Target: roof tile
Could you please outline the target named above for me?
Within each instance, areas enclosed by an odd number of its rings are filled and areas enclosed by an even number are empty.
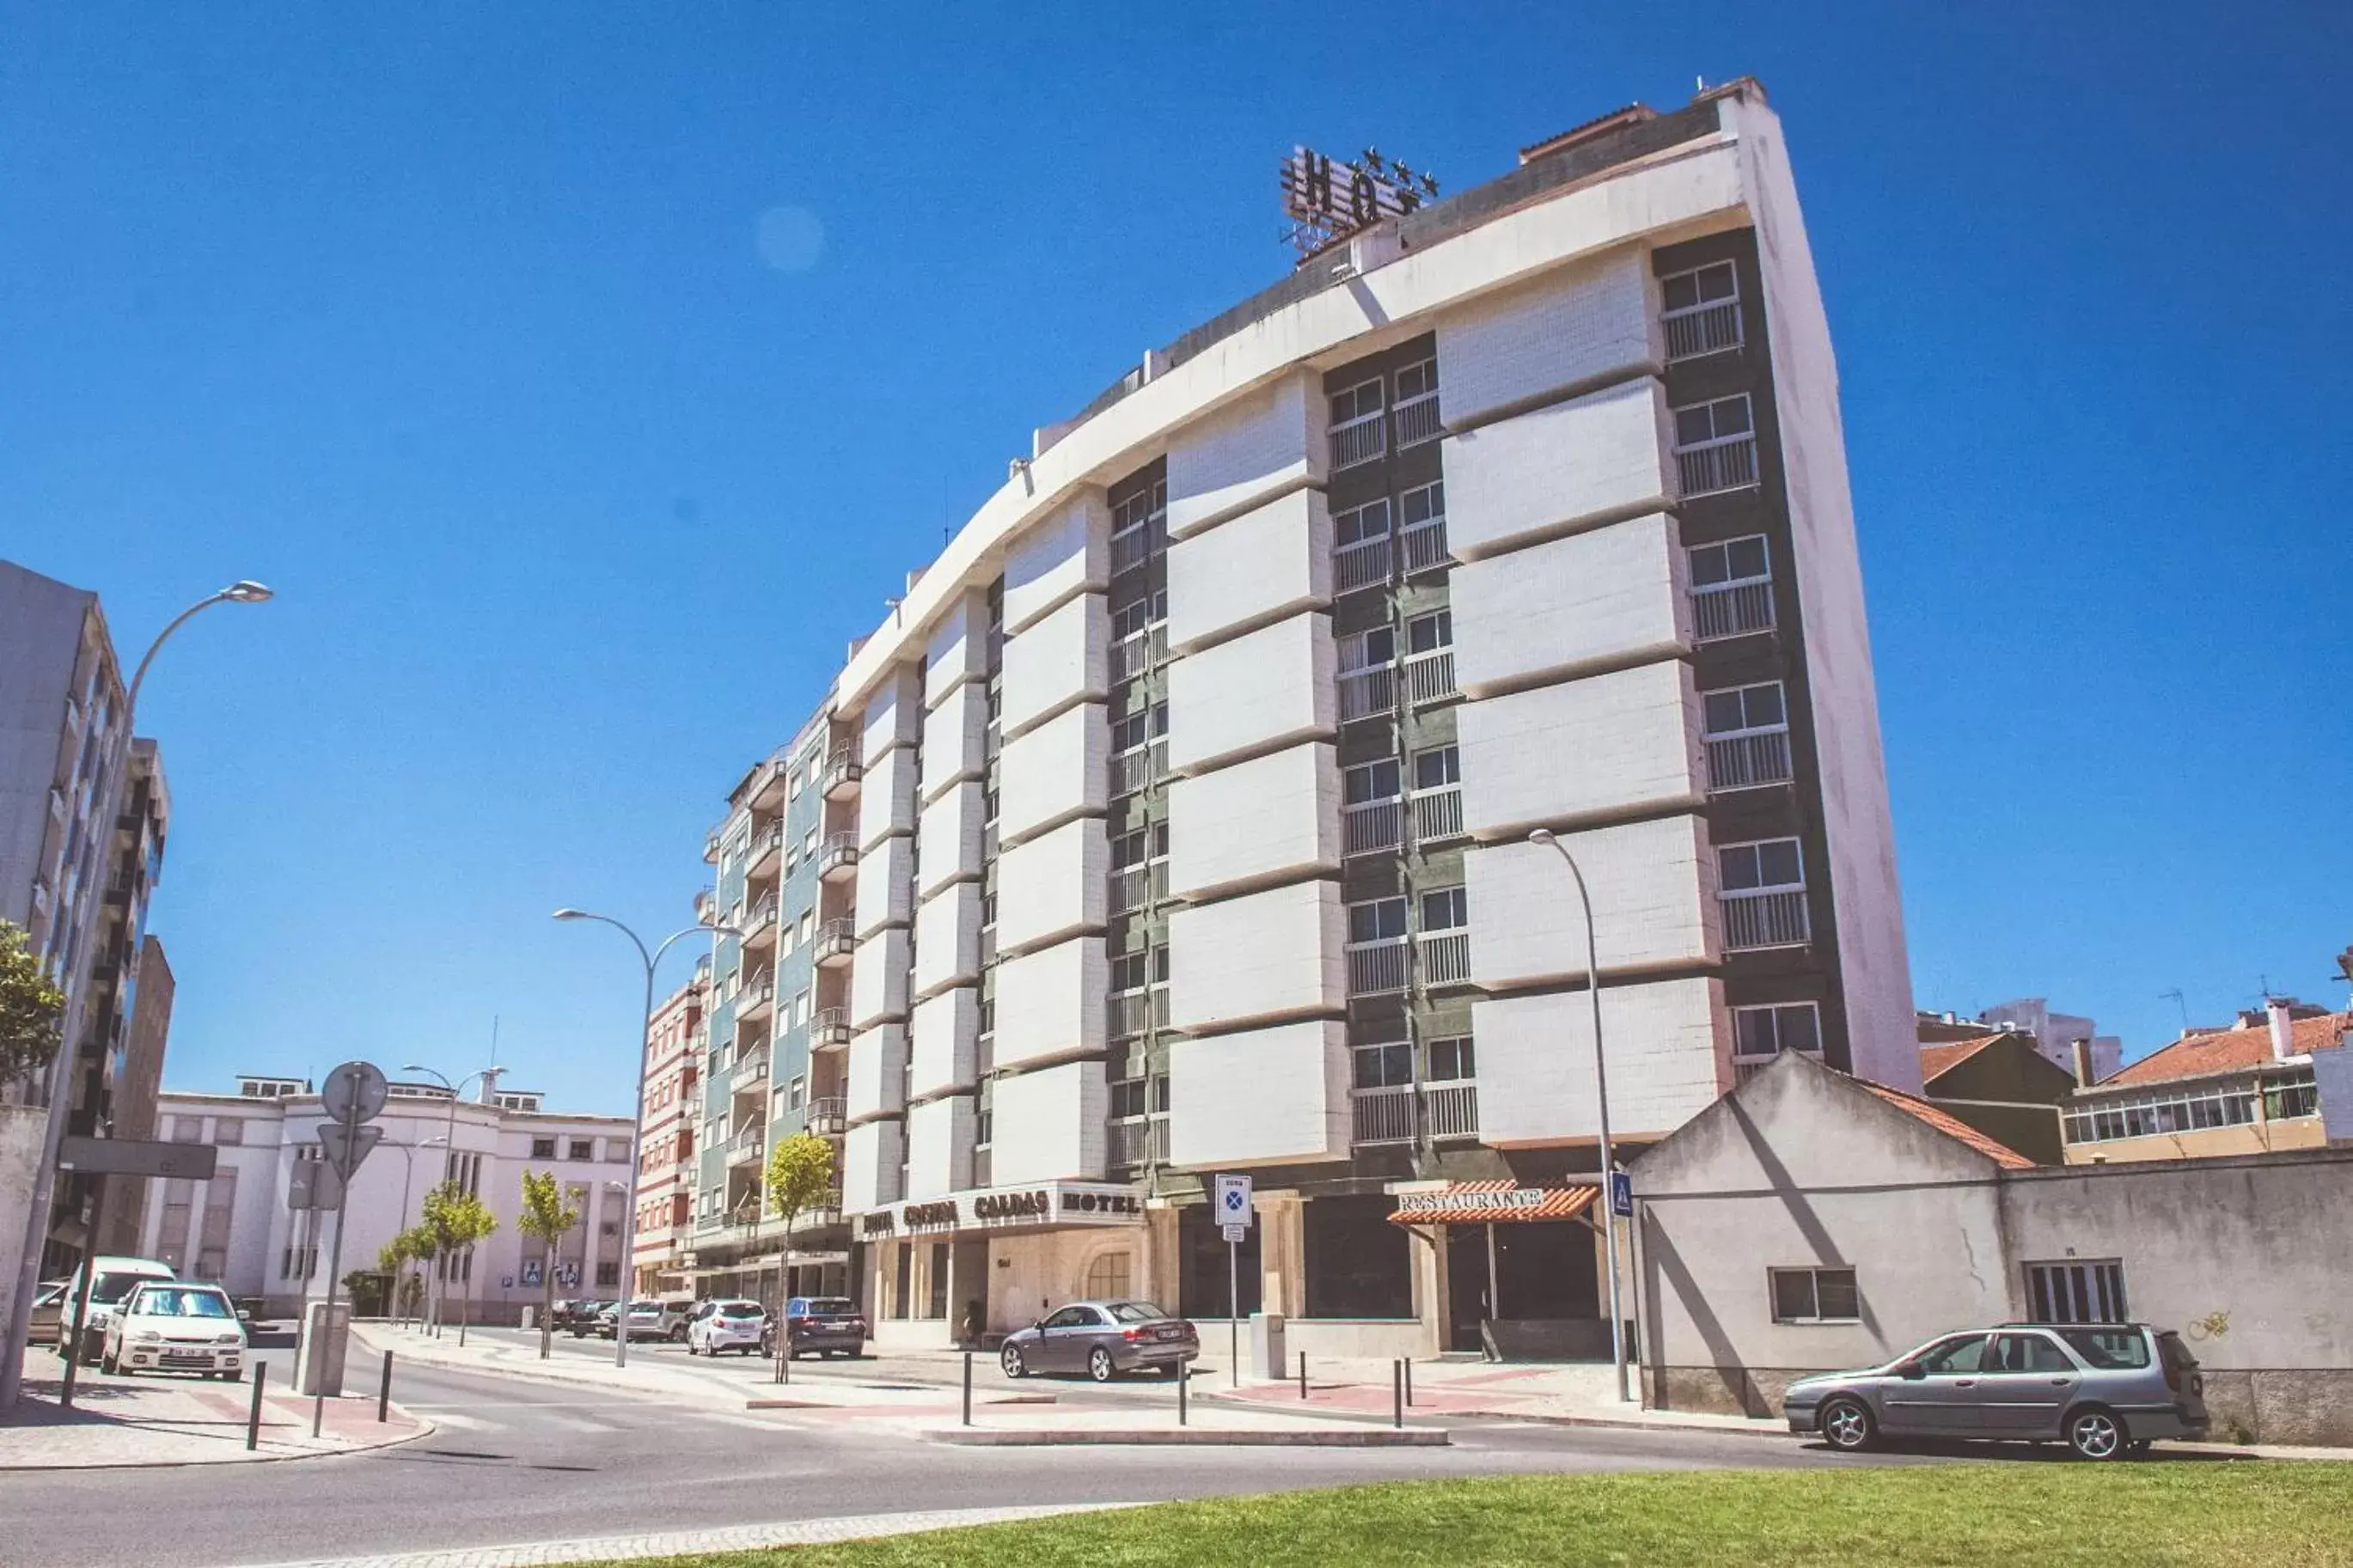
[[[2268,1022],[2262,1026],[2192,1035],[2178,1040],[2129,1065],[2102,1081],[2099,1087],[2161,1082],[2248,1071],[2274,1059]],[[2330,1013],[2291,1022],[2293,1054],[2307,1054],[2316,1049],[2337,1048],[2347,1029],[2353,1028],[2353,1013]]]

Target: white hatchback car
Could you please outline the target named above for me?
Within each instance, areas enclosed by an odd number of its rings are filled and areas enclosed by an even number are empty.
[[[130,1293],[109,1320],[101,1359],[102,1371],[126,1375],[138,1371],[191,1372],[242,1382],[248,1345],[245,1331],[231,1299],[219,1287],[179,1282],[143,1283]]]
[[[769,1322],[765,1307],[752,1300],[722,1300],[691,1321],[688,1331],[688,1352],[714,1355],[726,1349],[748,1355],[760,1352]]]

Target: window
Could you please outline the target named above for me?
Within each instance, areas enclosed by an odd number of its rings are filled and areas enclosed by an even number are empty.
[[[2135,1329],[2061,1329],[2060,1337],[2094,1370],[2142,1369],[2150,1364],[2150,1354],[2146,1333]]]
[[[1110,965],[1111,988],[1114,993],[1139,991],[1151,984],[1166,983],[1169,974],[1168,950],[1166,946],[1121,955],[1112,960]]]
[[[1717,442],[1731,441],[1754,435],[1748,395],[1740,394],[1673,411],[1677,450],[1682,451]]]
[[[789,1081],[786,1093],[786,1101],[787,1109],[798,1110],[805,1103],[806,1079],[797,1076]]]
[[[613,1288],[618,1284],[618,1265],[617,1261],[600,1261],[596,1269],[596,1282],[599,1287]]]
[[[1445,510],[1442,482],[1435,482],[1403,492],[1398,499],[1401,522],[1408,531],[1434,520],[1442,521]]]
[[[1921,1372],[1930,1376],[1971,1374],[1987,1370],[1989,1337],[1983,1334],[1972,1333],[1955,1336],[1933,1344],[1912,1360]]]
[[[1849,1268],[1771,1268],[1769,1276],[1774,1321],[1802,1324],[1859,1321],[1859,1300],[1855,1271]]]
[[[1095,1300],[1114,1300],[1125,1299],[1131,1292],[1131,1256],[1126,1250],[1100,1255],[1090,1263],[1085,1279],[1085,1293]]]
[[[1662,319],[1669,363],[1741,347],[1742,335],[1736,272],[1732,262],[1726,259],[1662,279]]]
[[[1166,736],[1167,705],[1165,701],[1113,721],[1112,725],[1112,749],[1115,753],[1139,750],[1152,741]]]
[[[573,1162],[586,1163],[594,1161],[594,1149],[593,1139],[574,1139],[570,1141],[567,1159]]]
[[[1746,393],[1673,410],[1676,461],[1680,491],[1686,499],[1755,486],[1758,479],[1751,405]]]
[[[1398,795],[1399,766],[1393,758],[1351,767],[1344,771],[1344,802],[1351,805],[1392,800]]]
[[[1339,668],[1343,673],[1388,665],[1394,662],[1396,656],[1396,636],[1392,627],[1379,626],[1342,638],[1339,647]]]
[[[1166,593],[1164,589],[1131,601],[1113,613],[1112,619],[1112,630],[1114,639],[1123,639],[1146,631],[1150,626],[1165,622],[1167,615]]]
[[[1401,896],[1348,905],[1349,938],[1350,943],[1363,943],[1404,937],[1407,925],[1407,902]]]
[[[1726,587],[1744,584],[1770,582],[1770,573],[1767,542],[1764,535],[1753,535],[1692,550],[1688,554],[1691,584],[1696,590]]]
[[[2057,1344],[2042,1334],[2012,1332],[1995,1335],[1986,1372],[2014,1373],[2073,1373],[2076,1368]]]
[[[949,1245],[944,1242],[934,1242],[930,1248],[926,1317],[934,1320],[945,1319],[948,1314],[949,1268]]]
[[[2115,1323],[2127,1321],[2126,1289],[2120,1259],[2082,1260],[2029,1262],[2025,1268],[2030,1315],[2038,1321],[2063,1323]]]
[[[1114,868],[1128,868],[1155,858],[1165,858],[1168,853],[1168,825],[1164,822],[1141,827],[1114,838],[1111,844],[1112,863]]]
[[[215,1119],[213,1142],[217,1145],[238,1145],[242,1143],[242,1121],[235,1118],[223,1117]]]
[[[1146,1116],[1148,1112],[1151,1079],[1138,1078],[1113,1082],[1110,1086],[1110,1114],[1113,1120],[1124,1120]]]
[[[531,1157],[534,1159],[553,1160],[556,1158],[557,1140],[553,1137],[535,1137],[532,1140]]]
[[[1820,1055],[1821,1045],[1818,1004],[1801,1003],[1733,1008],[1736,1058],[1767,1059],[1788,1050]]]
[[[1358,1089],[1370,1089],[1410,1085],[1413,1081],[1411,1047],[1408,1043],[1400,1041],[1358,1047],[1354,1051],[1354,1087]]]
[[[1373,378],[1333,394],[1330,399],[1331,421],[1335,427],[1379,414],[1384,410],[1384,387],[1380,379]]]
[[[795,1026],[805,1025],[810,1017],[812,1004],[812,991],[808,988],[804,988],[795,995],[790,1011],[789,1025]]]
[[[1702,697],[1706,736],[1714,738],[1767,731],[1786,731],[1787,719],[1783,683],[1774,681],[1706,693]]]
[[[1789,889],[1804,889],[1799,841],[1789,838],[1725,847],[1718,853],[1721,889],[1728,894]]]
[[[1784,688],[1778,680],[1703,693],[1703,720],[1710,789],[1716,792],[1750,788],[1788,782],[1793,776]]]
[[[1801,945],[1810,941],[1810,921],[1799,844],[1794,837],[1722,847],[1717,853],[1724,943],[1728,952]]]
[[[1385,498],[1333,516],[1335,547],[1340,549],[1385,541],[1390,533],[1390,502]]]
[[[1421,929],[1426,933],[1451,931],[1467,926],[1467,889],[1459,887],[1425,891],[1421,896]]]
[[[1429,790],[1451,786],[1461,783],[1460,752],[1456,746],[1450,745],[1416,752],[1413,758],[1414,784],[1417,790]]]
[[[1441,610],[1415,617],[1408,622],[1407,630],[1409,651],[1413,654],[1429,653],[1452,645],[1451,610]]]
[[[1430,1069],[1427,1076],[1431,1082],[1450,1082],[1473,1079],[1476,1076],[1472,1037],[1467,1036],[1435,1039],[1429,1044]]]

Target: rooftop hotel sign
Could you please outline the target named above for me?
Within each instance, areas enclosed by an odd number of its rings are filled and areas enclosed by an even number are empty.
[[[1294,225],[1290,236],[1303,261],[1382,220],[1412,212],[1439,194],[1434,176],[1415,173],[1400,161],[1386,159],[1375,149],[1366,149],[1357,159],[1338,163],[1307,147],[1296,146],[1282,168],[1283,209]]]

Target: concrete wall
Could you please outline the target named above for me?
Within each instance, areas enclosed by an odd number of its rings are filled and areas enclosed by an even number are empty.
[[[47,1115],[42,1110],[0,1103],[0,1342],[5,1342],[14,1295],[13,1285],[23,1257],[32,1191],[43,1148]]]

